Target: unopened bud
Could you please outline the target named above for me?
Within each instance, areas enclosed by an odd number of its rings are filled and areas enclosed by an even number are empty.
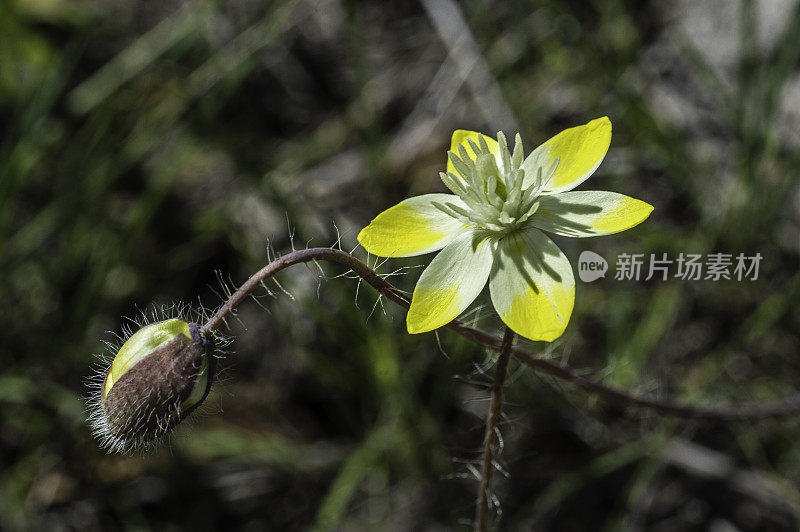
[[[213,341],[200,337],[197,325],[177,318],[154,323],[143,327],[131,336],[118,351],[102,385],[97,423],[99,431],[105,438],[109,448],[115,451],[128,450],[156,439],[170,431],[204,400],[211,388],[214,357]]]

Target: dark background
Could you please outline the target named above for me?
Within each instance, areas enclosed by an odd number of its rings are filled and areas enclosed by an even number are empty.
[[[603,281],[578,285],[575,313],[565,335],[552,345],[530,344],[530,349],[632,391],[705,403],[774,399],[796,391],[800,377],[799,345],[800,161],[800,5],[793,1],[554,1],[426,0],[421,2],[287,1],[266,4],[250,1],[1,0],[0,11],[0,530],[326,530],[430,530],[469,529],[476,486],[472,473],[481,439],[492,355],[449,332],[408,336],[402,312],[350,278],[322,279],[314,269],[297,266],[283,273],[258,305],[248,301],[231,325],[232,342],[207,403],[163,445],[148,454],[106,455],[85,423],[86,383],[108,341],[141,312],[184,303],[216,307],[227,284],[238,284],[267,261],[267,251],[335,243],[353,250],[357,231],[384,209],[411,195],[444,190],[438,178],[453,129],[521,132],[528,151],[562,129],[608,114],[615,128],[611,148],[602,166],[581,189],[615,190],[655,205],[649,221],[620,235],[595,239],[555,239],[575,266],[579,253],[589,248],[610,260],[613,270]],[[500,457],[509,477],[498,476],[494,490],[503,512],[492,517],[499,528],[514,530],[698,530],[727,531],[796,530],[800,511],[798,422],[718,423],[676,420],[595,400],[581,391],[512,364]],[[612,276],[617,253],[762,253],[758,281],[615,281]],[[383,263],[399,286],[410,291],[427,257]],[[486,330],[498,330],[490,304],[468,316]],[[337,266],[324,265],[328,278],[343,273]]]

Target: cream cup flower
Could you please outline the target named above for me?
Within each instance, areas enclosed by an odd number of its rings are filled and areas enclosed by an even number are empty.
[[[588,237],[606,235],[626,230],[646,220],[653,208],[650,204],[621,194],[604,191],[571,191],[596,171],[609,148],[612,126],[607,116],[563,131],[543,144],[524,159],[521,138],[517,135],[512,153],[502,132],[495,140],[473,131],[456,130],[453,135],[446,173],[440,173],[443,182],[454,194],[435,193],[412,197],[381,213],[358,235],[358,241],[369,253],[383,257],[410,257],[441,250],[424,271],[415,288],[406,321],[409,333],[433,331],[454,319],[474,301],[488,281],[492,303],[503,322],[515,332],[531,340],[552,341],[564,332],[574,307],[575,283],[571,265],[560,249],[543,231],[569,237]]]

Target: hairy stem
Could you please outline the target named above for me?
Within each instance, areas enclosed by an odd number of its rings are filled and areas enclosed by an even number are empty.
[[[511,347],[511,354],[519,361],[542,373],[571,383],[596,396],[630,406],[648,408],[663,414],[686,418],[734,421],[788,418],[800,414],[800,393],[775,401],[763,403],[746,403],[717,407],[682,403],[666,399],[657,399],[634,394],[592,379],[571,368],[537,356],[519,347]],[[410,307],[410,298],[383,278],[372,269],[350,254],[337,249],[327,248],[311,248],[294,251],[276,259],[250,277],[219,309],[201,328],[200,334],[212,332],[223,324],[237,306],[265,281],[280,271],[295,264],[318,260],[326,260],[340,264],[350,269],[386,298],[405,308]],[[444,326],[481,345],[494,349],[502,349],[502,340],[491,334],[455,320]]]
[[[311,248],[291,252],[274,260],[253,275],[238,289],[229,298],[203,326],[201,332],[211,332],[218,328],[234,310],[243,301],[266,280],[287,267],[297,264],[313,261],[320,259],[338,263],[350,269],[384,296],[406,308],[410,305],[410,299],[380,276],[373,270],[350,254],[340,250],[331,248]]]
[[[491,488],[491,480],[494,464],[497,426],[502,407],[503,389],[507,372],[508,363],[511,355],[515,334],[510,328],[506,326],[500,352],[497,360],[489,407],[486,419],[480,475],[476,509],[475,532],[485,532],[487,528],[489,509],[489,496]]]

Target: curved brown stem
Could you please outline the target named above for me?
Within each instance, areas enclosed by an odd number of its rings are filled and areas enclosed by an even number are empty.
[[[765,403],[747,403],[716,407],[683,403],[670,400],[657,399],[629,393],[621,389],[607,385],[582,375],[572,368],[541,358],[519,347],[512,347],[511,352],[517,360],[543,373],[574,384],[588,392],[602,398],[631,406],[647,408],[666,415],[688,418],[733,421],[788,418],[800,414],[800,394],[794,394],[783,399]],[[350,254],[337,249],[327,248],[312,248],[294,251],[276,259],[250,277],[220,308],[201,328],[201,333],[211,332],[218,328],[240,303],[265,281],[280,271],[292,265],[320,259],[338,263],[350,269],[386,298],[405,308],[410,307],[410,298],[392,285],[368,266]],[[481,345],[498,350],[502,349],[502,340],[491,334],[455,320],[444,326]]]
[[[509,361],[515,336],[514,332],[506,325],[501,349],[497,360],[489,407],[486,419],[478,494],[477,498],[475,528],[476,532],[485,532],[487,528],[489,509],[489,496],[491,488],[491,479],[494,466],[494,453],[496,442],[496,433],[498,422],[502,407],[503,391]]]

